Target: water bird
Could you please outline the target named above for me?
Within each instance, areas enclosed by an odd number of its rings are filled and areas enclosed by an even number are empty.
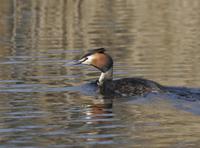
[[[101,71],[101,74],[99,78],[96,82],[98,89],[99,87],[99,92],[105,95],[113,95],[128,96],[143,95],[149,93],[155,92],[157,93],[166,92],[165,87],[161,85],[154,81],[141,78],[134,77],[130,78],[125,78],[113,80],[113,61],[112,57],[108,54],[106,53],[106,49],[104,48],[97,48],[99,49],[95,49],[91,50],[80,58],[81,59],[76,61],[76,65],[78,64],[82,64],[94,66],[96,68],[100,71]]]

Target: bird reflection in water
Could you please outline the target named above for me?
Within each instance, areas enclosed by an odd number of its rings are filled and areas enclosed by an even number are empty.
[[[85,130],[80,133],[79,133],[86,143],[93,144],[108,144],[113,143],[113,138],[119,135],[116,132],[116,128],[118,128],[121,126],[116,122],[118,121],[114,116],[113,111],[112,113],[112,108],[113,102],[112,104],[112,99],[105,99],[104,102],[99,103],[95,103],[92,105],[86,105],[86,109],[84,113],[84,122],[85,120],[84,128],[87,130]]]

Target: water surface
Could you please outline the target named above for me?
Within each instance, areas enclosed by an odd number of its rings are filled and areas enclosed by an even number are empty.
[[[40,1],[32,0],[27,1],[19,0],[2,0],[0,7],[0,108],[0,146],[5,147],[120,147],[198,147],[200,143],[199,139],[200,135],[200,102],[198,96],[191,99],[182,99],[173,94],[160,95],[150,94],[146,96],[113,99],[104,97],[95,93],[92,88],[88,87],[87,83],[98,79],[99,73],[96,69],[86,66],[74,66],[69,63],[78,58],[88,49],[100,47],[106,47],[114,60],[114,78],[137,76],[153,80],[167,86],[185,87],[199,89],[200,85],[200,42],[200,20],[200,2],[196,0],[191,1],[183,0],[169,0],[165,1],[155,0],[114,0],[78,0],[74,1],[58,0],[44,0]]]

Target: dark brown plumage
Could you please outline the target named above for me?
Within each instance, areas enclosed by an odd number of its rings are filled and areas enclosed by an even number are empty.
[[[164,87],[157,83],[153,81],[140,78],[121,78],[123,79],[113,80],[108,80],[104,82],[102,86],[100,86],[100,91],[102,94],[109,95],[116,95],[127,96],[142,95],[153,92],[164,92]]]
[[[91,51],[82,57],[79,61],[79,63],[90,65],[91,65],[97,68],[102,72],[100,77],[97,83],[99,88],[100,92],[105,95],[113,95],[128,96],[141,95],[146,94],[152,92],[163,92],[165,91],[164,87],[157,83],[153,81],[140,78],[125,78],[116,80],[112,80],[113,70],[113,61],[111,57],[111,56],[104,52],[107,51],[103,48],[99,48],[92,51]]]

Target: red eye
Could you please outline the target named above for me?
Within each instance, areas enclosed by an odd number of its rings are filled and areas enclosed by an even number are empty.
[[[86,57],[83,62],[89,59]]]

